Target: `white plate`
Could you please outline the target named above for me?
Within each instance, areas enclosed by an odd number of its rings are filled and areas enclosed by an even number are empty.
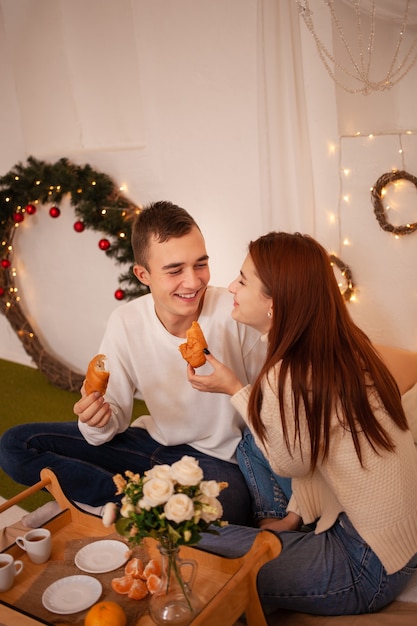
[[[43,594],[42,599],[43,606],[48,610],[54,613],[61,614],[69,614],[76,613],[90,607],[100,598],[102,591],[102,585],[98,580],[90,576],[80,575],[74,575],[56,581],[49,586]]]
[[[115,540],[101,540],[85,545],[75,556],[75,563],[78,568],[88,573],[105,573],[116,569],[122,565],[128,560],[129,552],[128,546],[123,542]]]

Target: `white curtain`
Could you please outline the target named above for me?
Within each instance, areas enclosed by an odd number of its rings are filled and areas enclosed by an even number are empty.
[[[301,53],[300,22],[296,3],[292,0],[258,0],[258,22],[259,116],[261,201],[263,226],[264,231],[273,230],[299,231],[315,235],[313,180]]]

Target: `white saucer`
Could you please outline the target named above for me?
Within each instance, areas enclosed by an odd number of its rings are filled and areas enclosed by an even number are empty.
[[[62,614],[69,614],[76,613],[90,607],[100,598],[102,591],[102,585],[98,580],[90,576],[80,575],[75,575],[60,579],[51,584],[44,592],[42,598],[42,603],[45,608],[53,613]]]
[[[75,557],[75,563],[78,568],[88,573],[105,573],[116,569],[122,565],[128,560],[129,552],[128,546],[123,542],[115,540],[100,540],[95,542],[88,544],[78,551]]]

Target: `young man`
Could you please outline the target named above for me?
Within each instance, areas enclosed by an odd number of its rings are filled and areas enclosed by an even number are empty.
[[[180,354],[179,345],[185,341],[186,331],[194,320],[198,320],[211,350],[246,382],[252,382],[262,362],[265,348],[257,332],[234,322],[231,317],[232,299],[226,289],[208,286],[210,275],[204,238],[192,217],[183,209],[168,202],[157,202],[144,209],[139,215],[133,227],[132,244],[135,256],[134,274],[152,292],[117,308],[110,317],[99,351],[106,355],[110,378],[105,397],[93,393],[88,396],[82,388],[82,398],[73,406],[79,422],[30,424],[15,426],[4,434],[0,441],[0,466],[18,483],[30,485],[36,482],[43,467],[50,467],[56,474],[65,494],[76,502],[96,507],[115,499],[114,474],[130,470],[141,474],[156,464],[171,464],[186,454],[198,460],[207,480],[227,481],[230,485],[221,494],[225,520],[237,524],[253,525],[249,492],[236,461],[235,453],[244,427],[243,421],[224,394],[201,394],[189,385],[186,374],[187,365]],[[130,425],[134,396],[143,398],[150,413]],[[210,372],[210,366],[205,364],[199,372]]]

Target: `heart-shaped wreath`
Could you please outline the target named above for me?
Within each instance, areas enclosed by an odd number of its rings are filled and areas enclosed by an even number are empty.
[[[392,225],[387,219],[386,211],[383,202],[384,189],[390,184],[400,180],[406,180],[412,182],[417,189],[417,177],[410,174],[405,171],[394,170],[384,174],[379,178],[374,186],[371,190],[371,196],[375,214],[378,222],[382,229],[395,235],[403,235],[410,234],[417,229],[417,222],[414,223],[397,226]]]
[[[134,261],[130,240],[132,220],[140,209],[122,194],[108,175],[95,171],[88,165],[78,166],[63,158],[52,165],[29,157],[25,166],[18,162],[7,175],[0,177],[0,310],[7,318],[22,344],[26,352],[51,383],[61,388],[73,391],[80,389],[84,376],[72,371],[46,350],[28,320],[21,307],[13,269],[13,240],[20,224],[36,212],[38,205],[51,204],[49,213],[54,219],[60,215],[59,203],[67,194],[78,218],[73,227],[80,233],[86,228],[97,230],[108,235],[110,239],[104,238],[99,241],[99,247],[118,263],[130,265],[129,270],[119,276],[119,283],[125,287],[115,290],[116,299],[129,299],[148,293],[148,288],[137,281],[132,271]]]

